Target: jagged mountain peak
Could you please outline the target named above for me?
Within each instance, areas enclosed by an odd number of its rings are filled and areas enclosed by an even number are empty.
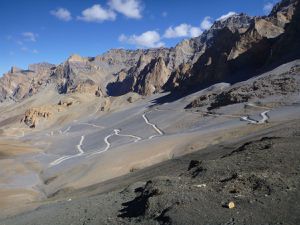
[[[226,27],[233,32],[237,31],[241,33],[242,33],[248,29],[253,19],[254,18],[243,13],[239,13],[241,14],[234,14],[224,19],[219,20],[215,21],[211,28],[213,30],[218,29],[216,30],[222,29]]]
[[[45,62],[41,62],[39,63],[30,64],[28,67],[28,70],[37,72],[43,70],[47,70],[55,67],[57,65]]]
[[[283,0],[279,2],[275,5],[270,13],[271,16],[273,16],[277,14],[279,12],[285,11],[286,10],[290,7],[295,7],[296,4],[299,4],[299,0]]]
[[[87,61],[87,59],[77,54],[73,54],[66,60],[69,62],[83,62]]]
[[[29,70],[24,72],[27,78],[13,80],[13,74],[23,74],[23,70],[13,69],[0,81],[0,85],[5,92],[0,93],[0,100],[7,99],[10,94],[22,89],[22,94],[20,98],[26,97],[26,91],[32,90],[30,85],[23,85],[34,77],[37,82],[43,87],[50,82],[55,84],[60,94],[75,90],[78,85],[86,84],[87,79],[93,81],[96,87],[100,86],[103,90],[107,89],[111,95],[120,95],[132,91],[148,95],[164,90],[172,90],[176,87],[189,87],[185,81],[192,79],[191,85],[196,86],[203,82],[216,82],[226,78],[238,70],[244,71],[255,70],[263,66],[275,49],[277,38],[296,38],[298,34],[296,30],[287,37],[283,35],[286,31],[287,24],[292,20],[298,0],[284,0],[276,5],[269,16],[257,17],[252,17],[242,13],[232,15],[224,19],[215,21],[211,28],[198,37],[181,41],[175,47],[169,48],[145,49],[128,50],[124,49],[112,49],[95,57],[85,57],[75,54],[71,55],[66,61],[57,66],[46,63],[33,64],[29,66]]]
[[[176,88],[186,91],[198,89],[214,83],[226,81],[232,83],[254,76],[257,72],[270,67],[271,61],[273,66],[280,65],[280,63],[299,58],[299,47],[296,40],[300,38],[299,29],[299,21],[297,18],[297,11],[299,7],[296,2],[291,0],[278,5],[276,15],[270,14],[269,16],[257,17],[250,17],[244,14],[236,15],[225,20],[216,22],[210,29],[197,38],[198,42],[204,44],[203,52],[188,70],[176,72],[170,83],[173,85],[169,90]],[[244,32],[234,32],[238,28],[244,28]],[[284,43],[284,49],[279,43]],[[233,27],[229,27],[232,23]],[[293,26],[288,25],[293,23]],[[289,48],[289,51],[284,50]]]

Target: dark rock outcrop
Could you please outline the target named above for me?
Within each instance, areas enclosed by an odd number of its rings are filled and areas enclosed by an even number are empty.
[[[299,77],[300,73],[300,69],[299,66],[294,66],[289,71],[279,74],[270,74],[257,79],[254,79],[245,83],[243,82],[220,92],[205,94],[198,97],[185,107],[187,108],[206,107],[210,110],[224,106],[239,103],[248,102],[249,100],[253,100],[262,99],[274,95],[281,96],[285,96],[289,94],[298,93],[300,92],[300,81]]]

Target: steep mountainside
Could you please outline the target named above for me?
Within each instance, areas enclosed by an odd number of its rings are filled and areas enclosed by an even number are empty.
[[[244,14],[234,15],[228,18],[216,21],[210,29],[197,38],[183,41],[173,48],[165,48],[141,50],[134,50],[113,49],[99,56],[86,58],[73,54],[68,60],[57,66],[45,63],[30,65],[28,70],[22,70],[14,67],[0,79],[0,101],[14,100],[19,101],[38,92],[49,84],[53,84],[59,94],[72,93],[90,93],[99,96],[119,96],[132,91],[142,95],[150,95],[165,90],[178,90],[189,91],[222,81],[235,82],[248,78],[263,70],[300,57],[299,34],[299,7],[298,0],[284,0],[275,6],[269,16],[259,17],[250,17]]]
[[[28,70],[22,70],[12,66],[11,70],[0,79],[0,101],[9,100],[16,100],[25,98],[32,95],[36,93],[41,89],[46,86],[49,81],[49,77],[51,69],[54,65],[46,63],[41,63],[37,64],[29,65]]]
[[[292,59],[300,58],[299,44],[298,40],[300,36],[299,29],[299,6],[298,1],[283,1],[277,5],[268,17],[255,17],[250,20],[249,27],[243,32],[234,31],[229,25],[217,30],[211,41],[212,43],[191,67],[192,68],[184,73],[179,73],[173,79],[173,83],[178,83],[181,89],[188,89],[195,87],[206,85],[222,81],[227,81],[233,83],[248,78],[269,67],[277,66]],[[237,21],[234,25],[240,24]],[[211,29],[215,29],[215,24]],[[242,21],[240,16],[236,16],[238,17]]]

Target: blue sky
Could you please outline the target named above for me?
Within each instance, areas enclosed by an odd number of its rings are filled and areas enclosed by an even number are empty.
[[[264,15],[268,13],[276,0],[184,0],[66,0],[0,0],[1,11],[0,18],[1,23],[0,40],[0,75],[9,70],[12,65],[26,69],[29,64],[37,62],[48,62],[57,64],[65,60],[69,55],[76,53],[85,56],[93,56],[98,55],[112,48],[121,48],[132,49],[164,46],[168,47],[173,46],[181,40],[198,35],[210,26],[213,21],[230,12],[239,13],[243,12],[251,15]]]

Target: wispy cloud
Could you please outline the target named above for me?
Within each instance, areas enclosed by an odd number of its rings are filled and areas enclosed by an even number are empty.
[[[108,3],[109,7],[110,5],[111,10],[113,10],[124,15],[129,18],[131,18],[138,19],[142,17],[141,13],[143,8],[142,7],[141,2],[138,0],[109,0]]]
[[[216,20],[225,20],[230,17],[236,15],[237,13],[233,11],[232,11],[228,12],[228,13],[221,16]]]
[[[17,44],[21,46],[24,44],[23,41],[19,40],[17,40],[16,43]]]
[[[190,37],[192,37],[192,38],[200,36],[203,32],[200,28],[196,27],[191,27],[190,31],[189,29]]]
[[[274,8],[274,3],[270,2],[268,2],[263,6],[263,10],[265,14],[269,14],[272,10],[273,6]]]
[[[31,32],[24,32],[20,35],[22,35],[24,41],[32,42],[36,42],[38,35],[38,34]]]
[[[23,45],[20,49],[20,50],[25,52],[28,51],[28,48],[24,46]]]
[[[24,32],[18,35],[8,35],[7,37],[7,41],[9,41],[13,43],[17,46],[20,51],[25,52],[37,54],[40,52],[36,49],[34,49],[33,50],[32,45],[35,45],[36,40],[37,42],[37,37],[40,36],[36,33],[30,32]],[[8,53],[10,54],[8,55],[13,55],[16,53],[12,51]],[[32,47],[28,47],[29,44]],[[33,43],[30,43],[31,42]]]
[[[203,20],[200,25],[201,29],[206,30],[210,28],[212,26],[213,22],[212,18],[208,16],[206,16]]]
[[[87,22],[102,22],[106,20],[115,20],[116,16],[115,12],[114,12],[110,9],[106,9],[101,6],[100,4],[96,4],[91,7],[86,9],[82,11],[82,15],[78,17],[76,17],[80,20]]]
[[[38,54],[40,52],[36,49],[31,49],[25,46],[22,46],[20,49],[21,51],[35,54]]]
[[[11,35],[6,35],[5,38],[8,42],[9,41],[13,40],[13,36]]]
[[[162,14],[162,17],[166,18],[168,15],[169,14],[165,11],[163,12],[162,12],[161,16]]]
[[[165,45],[161,40],[160,34],[156,31],[147,31],[139,35],[133,35],[127,36],[123,34],[119,36],[119,41],[122,42],[134,45],[139,48],[155,48],[162,47]]]
[[[54,16],[60,20],[64,21],[68,22],[66,21],[71,21],[72,19],[72,17],[70,11],[64,8],[59,8],[55,10],[51,10],[50,13],[50,14]]]

